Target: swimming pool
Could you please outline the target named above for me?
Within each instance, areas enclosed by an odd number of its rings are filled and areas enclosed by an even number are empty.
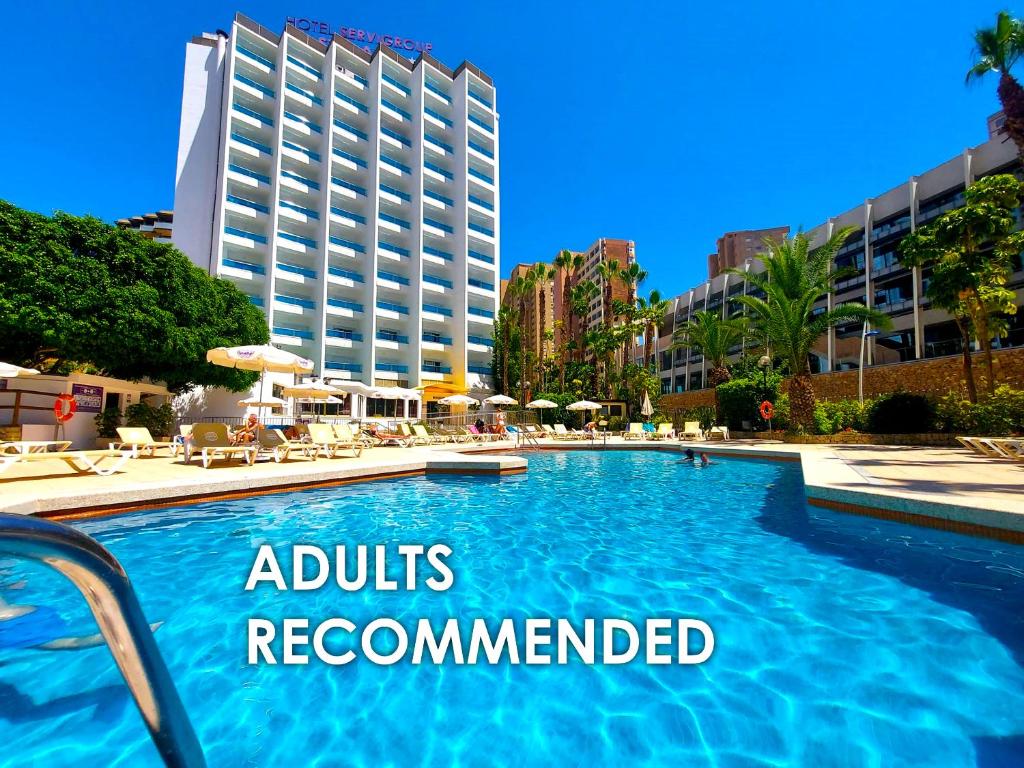
[[[1024,548],[806,507],[798,465],[725,459],[706,469],[678,465],[672,453],[617,451],[531,453],[529,473],[505,478],[446,476],[379,482],[124,515],[79,524],[109,547],[130,572],[149,620],[166,622],[156,635],[211,766],[278,765],[625,765],[1006,766],[1024,763]],[[716,635],[715,655],[701,666],[372,666],[247,666],[244,627],[249,616],[335,617],[603,617],[694,616],[709,622]],[[159,760],[106,649],[48,652],[11,648],[0,649],[0,766],[157,765]],[[259,544],[446,543],[454,550],[455,587],[448,592],[244,592],[243,586]],[[53,606],[72,635],[96,632],[79,596],[60,577],[44,569],[0,562],[0,595],[10,602]]]

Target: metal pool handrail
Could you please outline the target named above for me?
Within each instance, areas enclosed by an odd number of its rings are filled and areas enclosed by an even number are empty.
[[[127,574],[114,556],[96,540],[83,533],[63,524],[28,516],[0,514],[0,555],[10,555],[40,562],[53,568],[69,579],[84,596],[146,724],[155,745],[167,766],[175,768],[202,768],[206,765],[202,750],[172,679],[160,653]]]

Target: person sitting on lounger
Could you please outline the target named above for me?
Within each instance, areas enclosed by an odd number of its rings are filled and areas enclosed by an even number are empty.
[[[695,454],[692,448],[687,448],[684,452],[684,458],[677,463],[691,464],[695,464]]]
[[[232,434],[232,443],[236,445],[241,445],[256,442],[258,430],[265,428],[259,422],[256,414],[250,414],[244,424]]]
[[[486,425],[483,419],[479,415],[477,419],[474,424],[474,425],[478,432],[483,433],[486,431]]]

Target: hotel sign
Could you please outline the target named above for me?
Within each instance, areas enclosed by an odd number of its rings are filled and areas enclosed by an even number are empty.
[[[287,17],[287,24],[320,39],[325,45],[330,43],[334,34],[349,40],[368,52],[372,52],[374,46],[378,44],[391,48],[401,53],[410,54],[422,52],[429,53],[432,49],[432,43],[425,42],[390,34],[383,34],[353,27],[337,26],[333,30],[329,22],[299,17]]]

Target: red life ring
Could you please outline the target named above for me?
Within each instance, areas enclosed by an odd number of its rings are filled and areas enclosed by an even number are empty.
[[[770,401],[766,400],[761,403],[759,410],[761,417],[766,420],[771,420],[774,414],[774,409],[773,405]]]
[[[57,395],[54,405],[54,411],[57,422],[62,424],[68,421],[73,417],[77,410],[77,401],[72,395],[65,393]]]

